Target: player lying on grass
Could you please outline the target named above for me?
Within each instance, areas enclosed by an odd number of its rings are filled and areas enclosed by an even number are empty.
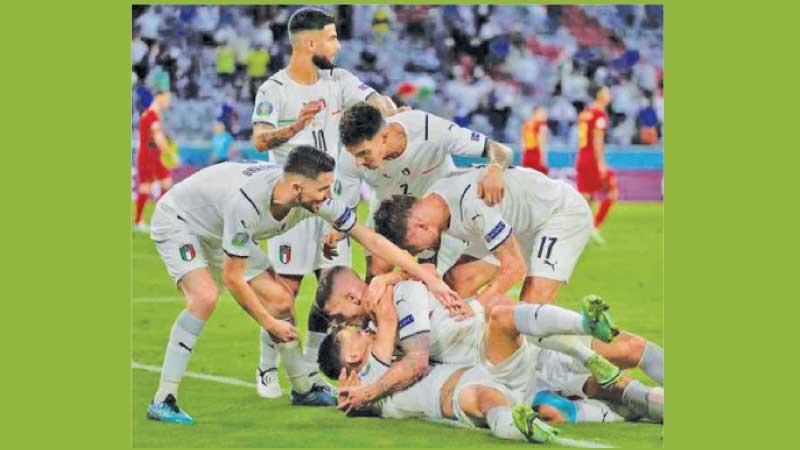
[[[405,419],[417,418],[434,420],[445,419],[455,420],[467,426],[489,428],[494,436],[504,439],[527,440],[533,442],[548,442],[558,432],[538,419],[530,406],[522,404],[514,406],[513,394],[504,386],[492,381],[490,375],[481,368],[450,364],[439,364],[432,366],[420,380],[406,389],[384,397],[371,404],[356,408],[347,393],[361,388],[362,383],[378,383],[388,370],[396,344],[398,332],[398,315],[391,295],[384,295],[374,307],[374,316],[377,326],[376,332],[366,331],[356,327],[341,328],[322,343],[337,342],[339,351],[343,358],[324,359],[327,353],[320,352],[321,368],[331,375],[339,374],[339,389],[338,408],[349,414],[374,415],[386,418]],[[343,360],[347,360],[347,369]]]
[[[330,187],[333,181],[334,160],[325,153],[308,146],[299,146],[290,152],[283,168],[270,164],[223,163],[203,169],[175,186],[158,203],[152,221],[151,236],[170,274],[187,301],[187,307],[178,317],[172,329],[167,347],[158,391],[148,410],[148,417],[167,422],[191,423],[192,419],[177,407],[177,390],[196,342],[218,301],[219,289],[212,274],[218,274],[220,263],[222,281],[245,311],[275,338],[292,384],[292,402],[303,405],[332,405],[336,400],[329,391],[315,387],[309,376],[308,365],[303,361],[295,327],[291,322],[292,292],[277,280],[266,256],[256,242],[283,233],[307,217],[319,215],[340,231],[348,233],[366,247],[399,265],[429,286],[438,298],[448,301],[455,299],[455,294],[438,278],[418,265],[412,257],[357,221],[355,212],[331,197]]]
[[[486,328],[484,305],[476,301],[470,301],[470,308],[476,311],[475,315],[459,321],[427,293],[423,285],[417,282],[401,281],[402,275],[396,272],[375,277],[368,288],[350,268],[333,268],[328,275],[322,278],[316,305],[330,316],[333,322],[362,326],[374,318],[374,307],[365,299],[369,290],[371,298],[379,298],[383,295],[391,295],[398,310],[399,322],[398,342],[403,355],[379,382],[351,394],[351,401],[358,405],[366,404],[392,392],[403,389],[425,375],[431,361],[463,365],[477,363],[481,356],[479,351]],[[486,302],[485,307],[491,311],[487,320],[503,321],[513,326],[516,333],[536,337],[537,346],[547,344],[569,355],[563,355],[556,351],[543,351],[541,371],[546,371],[540,383],[555,390],[564,390],[573,395],[581,393],[590,372],[604,385],[612,385],[620,374],[619,369],[591,349],[592,341],[612,341],[614,330],[606,316],[605,306],[600,299],[590,295],[584,302],[584,317],[574,312],[552,305],[511,304],[507,299],[493,298]],[[323,341],[320,368],[329,376],[336,376],[336,365],[341,357],[334,338],[330,336]],[[607,351],[612,350],[615,357],[622,355],[630,348],[623,342],[614,342],[600,347]],[[619,358],[629,368],[630,358]],[[585,334],[599,335],[602,339],[591,339]],[[534,373],[532,367],[527,378],[531,379]],[[383,288],[383,294],[373,295]],[[500,302],[505,308],[496,308]],[[574,336],[556,335],[568,333]]]
[[[339,407],[348,411],[363,409],[387,417],[455,418],[473,426],[489,426],[496,435],[508,438],[521,437],[520,433],[498,433],[498,425],[510,424],[511,404],[518,404],[513,414],[519,430],[526,436],[530,436],[532,429],[524,427],[536,416],[528,405],[537,379],[532,376],[539,350],[519,333],[516,317],[517,308],[513,305],[497,305],[492,312],[478,346],[480,362],[459,372],[456,368],[464,365],[433,364],[427,374],[404,391],[377,398],[372,402],[364,403],[358,393],[379,389],[396,362],[390,364],[393,345],[379,353],[375,349],[386,342],[379,338],[373,339],[373,332],[349,329],[337,331],[324,341],[327,352],[321,353],[320,367],[332,376],[338,370],[342,381],[342,369],[359,370],[359,382],[352,383],[352,377],[344,386],[340,385]],[[602,397],[648,415],[652,421],[663,421],[663,392],[658,388],[648,388],[626,377],[611,383],[603,390],[595,379],[586,374],[583,385],[586,394]],[[376,309],[377,337],[386,331],[381,328],[388,325],[392,337],[401,335],[396,322],[380,315],[390,316],[382,311],[398,301],[386,302],[391,296],[390,290]],[[462,408],[463,404],[471,406],[466,413]],[[505,416],[506,420],[497,421],[498,416]],[[501,408],[493,413],[492,408]]]
[[[388,115],[397,111],[393,101],[365,84],[349,71],[334,65],[341,48],[337,33],[335,17],[319,8],[300,8],[292,14],[287,23],[291,54],[287,66],[269,77],[258,89],[251,120],[253,125],[252,142],[257,150],[270,153],[270,160],[282,165],[292,147],[299,145],[310,145],[326,152],[337,160],[339,152],[338,126],[341,110],[359,101],[364,101],[375,106]],[[321,249],[319,243],[329,227],[320,218],[310,217],[287,232],[268,240],[270,262],[280,281],[289,287],[296,296],[304,276],[319,272],[335,265],[351,265],[350,242],[342,239],[335,248],[335,256],[327,260]],[[282,395],[277,376],[277,356],[269,333],[262,332],[260,338],[261,347],[257,377],[257,392],[261,397],[276,398]],[[327,331],[327,325],[312,309],[309,313],[304,355],[309,367],[315,372],[318,346]],[[315,384],[328,384],[320,377],[314,376]]]
[[[405,111],[384,119],[378,108],[362,102],[344,110],[339,127],[340,139],[347,151],[341,154],[337,163],[337,181],[340,185],[342,197],[351,208],[357,206],[362,180],[373,189],[374,195],[370,202],[371,210],[368,226],[372,226],[372,215],[381,201],[397,194],[424,195],[434,182],[456,170],[452,157],[457,155],[489,158],[489,164],[481,173],[476,185],[476,195],[491,207],[502,200],[505,189],[503,169],[513,163],[513,153],[511,149],[480,134],[424,111]],[[465,248],[461,241],[444,238],[439,256],[442,273],[454,262]],[[367,282],[375,275],[388,272],[392,267],[380,258],[367,254]]]

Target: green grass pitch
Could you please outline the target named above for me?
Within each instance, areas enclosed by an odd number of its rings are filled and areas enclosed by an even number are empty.
[[[179,403],[196,419],[193,426],[168,425],[146,420],[146,409],[158,385],[158,373],[138,369],[132,369],[132,443],[134,447],[456,447],[519,446],[524,444],[494,439],[486,433],[415,420],[402,421],[373,418],[348,418],[331,408],[290,407],[288,394],[277,400],[260,399],[253,388],[193,378],[183,379]],[[603,247],[590,242],[569,284],[562,290],[558,304],[575,309],[581,296],[590,293],[600,294],[610,303],[617,325],[663,345],[663,225],[663,205],[659,203],[625,203],[614,206],[602,232],[609,243]],[[160,366],[169,330],[183,304],[148,236],[133,234],[132,360],[140,364]],[[259,347],[258,327],[238,306],[229,294],[225,293],[199,340],[189,367],[190,372],[229,377],[253,383]],[[619,447],[661,447],[663,434],[661,425],[630,423],[561,425],[561,436]],[[304,281],[297,303],[298,330],[304,335],[306,318],[316,287],[314,276],[308,276]],[[356,270],[363,275],[364,263],[360,247],[356,243],[353,260]],[[281,386],[288,392],[289,384],[281,367]],[[650,383],[637,369],[630,374]],[[365,210],[363,203],[358,213],[363,220]]]

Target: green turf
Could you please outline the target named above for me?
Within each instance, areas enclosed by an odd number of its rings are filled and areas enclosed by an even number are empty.
[[[157,386],[158,374],[134,368],[132,375],[133,387],[133,447],[475,447],[520,445],[495,439],[483,432],[460,429],[421,421],[402,421],[371,418],[347,418],[333,409],[291,407],[287,396],[277,400],[260,399],[252,388],[187,378],[181,385],[180,404],[197,420],[194,426],[165,425],[145,419],[146,408]],[[662,204],[618,204],[612,211],[602,231],[609,244],[603,247],[590,243],[576,269],[572,281],[560,294],[559,305],[577,309],[580,297],[588,293],[599,293],[610,303],[617,325],[661,344],[663,337],[663,282],[662,271],[663,249]],[[183,305],[149,237],[136,233],[133,238],[133,277],[132,332],[133,360],[141,364],[160,365],[170,327]],[[258,357],[258,328],[226,292],[199,340],[189,367],[190,372],[226,376],[253,383]],[[648,424],[622,423],[560,425],[564,437],[627,447],[661,447],[662,426]],[[313,276],[304,281],[297,303],[298,329],[304,333],[306,318],[316,285]],[[363,276],[364,264],[360,247],[356,244],[353,259],[356,268]],[[289,384],[281,368],[281,382],[285,391]],[[645,379],[639,371],[632,371],[635,377]],[[363,204],[359,212],[363,219]]]

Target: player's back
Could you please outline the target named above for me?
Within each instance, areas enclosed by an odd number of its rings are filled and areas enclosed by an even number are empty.
[[[608,127],[608,118],[607,113],[603,110],[593,106],[589,106],[580,113],[578,120],[578,146],[579,150],[578,161],[579,165],[582,159],[594,161],[595,158],[594,153],[595,150],[594,141],[597,132],[605,132]]]

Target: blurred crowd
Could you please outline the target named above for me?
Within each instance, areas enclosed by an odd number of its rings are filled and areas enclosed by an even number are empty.
[[[320,5],[335,14],[342,49],[335,63],[355,73],[366,83],[408,105],[434,113],[518,147],[521,127],[536,104],[547,108],[551,145],[573,145],[577,138],[575,125],[578,114],[590,101],[591,87],[605,85],[611,88],[609,143],[620,145],[657,143],[663,135],[663,10],[661,5],[604,5],[582,6],[508,5],[391,6],[387,5]],[[249,139],[253,98],[260,83],[287,64],[290,48],[285,24],[298,6],[263,5],[259,6],[133,6],[132,51],[133,126],[157,90],[171,89],[176,99],[165,119],[167,131],[182,143],[211,142],[214,123],[238,139]],[[653,136],[640,132],[644,128],[657,131]]]

